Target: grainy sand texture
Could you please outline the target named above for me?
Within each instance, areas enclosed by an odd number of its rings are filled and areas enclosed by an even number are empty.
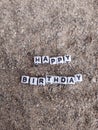
[[[0,0],[0,130],[98,130],[98,0]],[[47,85],[43,87],[37,86],[33,86],[21,84],[21,76],[24,75],[39,77],[43,77],[46,75],[61,75],[72,76],[80,72],[83,76],[83,82],[72,85]],[[70,64],[48,65],[50,64],[44,65],[42,64],[37,66],[33,64],[33,60],[34,56],[39,55],[58,56],[65,55],[68,54],[72,56],[72,60]]]

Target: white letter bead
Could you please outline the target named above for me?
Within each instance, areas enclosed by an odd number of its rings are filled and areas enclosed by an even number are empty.
[[[38,85],[41,86],[45,86],[46,82],[45,78],[41,77],[39,78],[38,79]]]
[[[29,82],[29,76],[27,76],[23,75],[21,79],[21,83],[28,84]]]
[[[57,59],[57,64],[63,64],[63,57],[62,56],[58,56]]]
[[[53,84],[60,84],[60,77],[58,76],[53,76]]]
[[[42,60],[43,64],[48,63],[49,63],[49,56],[42,56]]]
[[[75,77],[75,82],[82,82],[83,81],[82,74],[76,74]]]
[[[65,64],[67,62],[71,62],[71,56],[70,55],[67,55],[65,56],[64,57]]]
[[[67,83],[70,84],[75,84],[75,78],[73,77],[68,77],[67,79]]]
[[[37,85],[37,80],[39,79],[35,77],[31,77],[30,80],[30,85]]]
[[[50,63],[51,65],[56,64],[57,64],[57,58],[56,57],[52,57],[51,59],[50,57]]]
[[[60,83],[63,84],[67,84],[67,77],[62,77],[64,76],[60,77]]]
[[[41,56],[35,56],[34,59],[34,63],[37,64],[41,64]]]
[[[46,78],[46,84],[53,84],[53,76],[47,75]]]

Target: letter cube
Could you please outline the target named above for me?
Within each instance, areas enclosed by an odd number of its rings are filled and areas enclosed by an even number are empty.
[[[53,84],[53,76],[47,75],[46,78],[46,84]]]
[[[39,78],[38,79],[38,85],[41,86],[45,86],[46,83],[45,78],[41,77]]]
[[[75,77],[75,82],[82,82],[83,80],[82,74],[76,74]]]
[[[28,84],[29,82],[29,76],[27,76],[23,75],[21,78],[21,83]]]
[[[57,64],[63,64],[63,58],[64,57],[61,56],[57,57]]]
[[[61,76],[60,79],[61,84],[67,84],[67,77],[65,77]]]
[[[30,85],[37,85],[37,80],[39,79],[35,77],[31,77],[30,80]]]
[[[65,55],[64,58],[65,63],[71,62],[71,56],[69,55]]]
[[[57,58],[55,57],[51,57],[50,60],[50,64],[52,65],[57,64]]]
[[[42,56],[42,63],[45,64],[45,63],[49,63],[49,56]]]
[[[75,78],[73,77],[68,77],[67,79],[67,83],[70,84],[75,84]]]
[[[58,76],[53,76],[53,84],[60,84],[60,77]]]
[[[34,56],[34,64],[41,64],[41,56]]]

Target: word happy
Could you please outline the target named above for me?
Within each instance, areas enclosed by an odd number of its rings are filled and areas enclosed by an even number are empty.
[[[45,77],[41,77],[37,78],[38,77],[33,77],[25,76],[25,75],[21,77],[21,83],[27,84],[34,85],[44,86],[48,84],[61,84],[65,85],[70,84],[74,84],[78,82],[82,82],[82,75],[80,74],[76,74],[76,75],[68,77],[64,76],[51,76],[49,75]]]
[[[54,57],[44,56],[40,57],[42,56],[34,56],[34,64],[38,64],[36,65],[41,64],[51,64],[52,65],[57,64],[61,64],[71,62],[71,56],[67,55],[63,56]]]

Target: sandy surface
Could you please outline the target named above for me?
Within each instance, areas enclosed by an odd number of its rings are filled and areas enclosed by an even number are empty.
[[[0,130],[98,130],[98,0],[0,0]],[[43,87],[26,85],[20,83],[20,79],[22,75],[37,76],[45,76],[46,74],[53,75],[66,75],[68,76],[80,73],[83,75],[83,82],[75,85],[69,85],[47,86]],[[36,55],[44,55],[55,56],[64,55],[68,54],[72,56],[72,61],[68,66],[67,64],[61,65],[43,65],[35,66],[33,63],[33,57]]]

